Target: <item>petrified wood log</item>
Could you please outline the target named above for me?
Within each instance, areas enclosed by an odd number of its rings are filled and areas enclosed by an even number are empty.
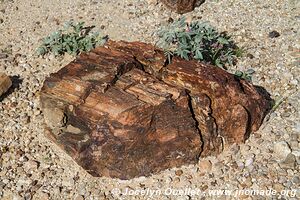
[[[257,88],[246,81],[237,78],[221,69],[211,66],[204,65],[196,61],[186,61],[179,58],[173,58],[172,63],[168,64],[163,52],[148,44],[137,42],[117,42],[109,41],[106,47],[100,47],[86,54],[82,54],[74,61],[56,73],[47,78],[41,92],[41,101],[46,124],[49,130],[47,136],[63,148],[80,165],[94,176],[106,176],[127,179],[139,176],[147,176],[153,173],[169,168],[197,162],[200,155],[204,156],[218,153],[228,144],[243,142],[250,134],[258,129],[264,117],[270,108],[270,98],[262,94]]]
[[[166,6],[178,13],[181,14],[193,11],[195,7],[200,5],[206,0],[161,0]]]

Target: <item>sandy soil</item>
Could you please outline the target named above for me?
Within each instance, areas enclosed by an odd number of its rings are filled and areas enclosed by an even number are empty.
[[[228,31],[242,48],[246,49],[246,56],[241,59],[236,67],[241,70],[251,68],[256,71],[253,82],[266,88],[275,100],[284,100],[257,133],[253,134],[245,144],[232,146],[217,157],[209,157],[200,161],[197,165],[186,166],[179,169],[171,169],[149,177],[143,177],[127,181],[107,178],[93,178],[83,170],[69,157],[57,147],[44,137],[43,118],[39,105],[38,93],[46,76],[64,66],[75,57],[70,56],[56,57],[50,55],[43,58],[35,56],[35,50],[42,38],[61,27],[67,20],[84,21],[89,25],[95,25],[98,30],[116,40],[138,40],[152,43],[156,41],[154,33],[160,26],[167,24],[170,17],[175,19],[180,16],[168,10],[154,0],[126,0],[122,1],[112,0],[69,0],[61,1],[57,0],[43,1],[0,0],[0,52],[8,53],[8,58],[0,59],[0,70],[14,77],[15,87],[0,103],[0,199],[172,199],[268,199],[273,198],[300,199],[300,175],[299,171],[300,157],[300,101],[299,85],[300,77],[300,3],[296,0],[248,0],[208,1],[193,12],[185,15],[194,18],[208,21],[220,31]],[[238,197],[231,195],[213,195],[208,193],[215,189],[240,190],[274,190],[276,194],[272,196],[243,194]],[[118,193],[126,191],[126,187],[133,191],[147,190],[160,190],[163,194],[149,195],[126,195]],[[192,189],[202,191],[198,194],[168,195],[168,189]],[[267,34],[275,29],[281,35],[277,38],[269,38]],[[290,190],[289,196],[279,193]]]

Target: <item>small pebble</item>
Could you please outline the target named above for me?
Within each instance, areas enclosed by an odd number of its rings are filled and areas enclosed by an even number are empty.
[[[269,37],[272,38],[276,38],[280,36],[280,33],[278,31],[274,30],[274,31],[269,32]]]
[[[274,148],[274,152],[275,156],[276,156],[281,159],[283,160],[287,158],[286,157],[291,153],[291,150],[287,142],[286,141],[283,141],[275,143]]]
[[[175,173],[177,176],[181,176],[183,173],[183,171],[181,170],[176,170]]]
[[[198,165],[199,166],[199,170],[202,174],[203,171],[204,173],[209,172],[212,170],[212,163],[208,160],[201,160]]]

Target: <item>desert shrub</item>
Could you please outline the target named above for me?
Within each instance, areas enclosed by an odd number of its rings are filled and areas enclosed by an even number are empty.
[[[47,37],[43,39],[40,47],[38,47],[37,52],[38,55],[44,55],[50,52],[56,55],[61,55],[67,53],[72,55],[76,55],[80,53],[80,52],[84,52],[89,51],[97,46],[104,45],[108,38],[107,36],[103,37],[97,32],[90,32],[95,27],[85,27],[83,22],[75,23],[72,21],[66,23],[63,29],[56,31],[52,33]]]
[[[238,48],[230,37],[224,32],[219,32],[211,26],[206,22],[194,21],[190,23],[187,23],[185,18],[181,18],[162,28],[157,32],[159,39],[157,45],[162,48],[163,48],[165,52],[169,59],[174,55],[176,55],[187,60],[192,59],[196,59],[206,63],[215,65],[222,68],[227,69],[228,66],[235,64],[237,58],[241,55],[242,51]]]

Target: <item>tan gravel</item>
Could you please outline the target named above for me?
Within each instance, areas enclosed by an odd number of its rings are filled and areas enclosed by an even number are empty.
[[[168,10],[161,4],[156,5],[156,1],[128,0],[121,1],[113,0],[71,0],[61,1],[57,0],[43,1],[0,0],[0,53],[7,53],[9,57],[0,59],[0,72],[4,72],[14,77],[14,89],[0,103],[0,199],[176,199],[270,199],[271,196],[258,195],[254,196],[242,194],[238,197],[222,195],[209,196],[208,192],[215,189],[225,189],[234,191],[239,189],[258,190],[272,189],[278,192],[273,198],[300,199],[300,175],[299,171],[300,157],[300,95],[299,91],[300,71],[300,2],[296,0],[261,0],[249,1],[245,0],[209,1],[185,16],[209,22],[221,31],[228,31],[242,48],[246,49],[246,56],[241,59],[236,68],[241,70],[251,68],[255,69],[254,83],[266,88],[275,100],[283,100],[282,104],[270,116],[261,129],[244,144],[239,146],[235,145],[224,151],[221,155],[204,159],[197,165],[186,166],[179,169],[171,169],[149,177],[142,177],[128,181],[106,178],[94,178],[89,175],[56,146],[44,137],[43,117],[39,107],[38,93],[46,76],[69,63],[74,57],[68,55],[56,58],[52,56],[39,57],[35,56],[35,49],[40,43],[40,39],[61,27],[63,23],[69,20],[84,21],[89,25],[96,25],[96,29],[116,40],[139,40],[154,43],[156,35],[151,34],[167,22],[170,17],[175,19],[180,16]],[[171,188],[181,190],[188,188],[202,191],[197,195],[170,195],[166,193],[154,195],[120,195],[117,189],[126,192],[125,188],[135,191],[150,189],[164,192]],[[269,32],[277,30],[281,35],[276,38],[269,38]],[[282,190],[290,190],[290,196],[278,195]],[[284,152],[277,156],[276,152]]]

